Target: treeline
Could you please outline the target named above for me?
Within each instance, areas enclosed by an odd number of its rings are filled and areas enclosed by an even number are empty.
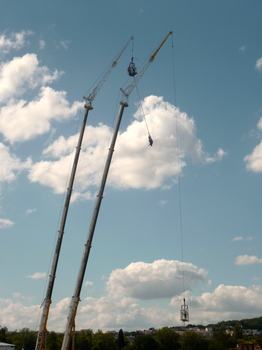
[[[243,329],[253,329],[262,330],[262,317],[256,317],[258,318],[247,319],[243,319],[240,321],[234,320],[226,321],[222,321],[216,324],[211,324],[206,327],[210,327],[213,329],[224,327],[234,327],[238,324],[240,323],[242,325]]]
[[[141,332],[125,332],[121,329],[118,333],[106,332],[105,333],[100,330],[94,332],[90,329],[77,331],[74,338],[75,350],[182,350],[225,350],[235,348],[237,343],[241,343],[253,341],[262,342],[262,339],[246,337],[241,334],[242,326],[238,323],[234,329],[233,335],[228,334],[224,326],[215,331],[212,339],[205,339],[198,333],[191,331],[186,331],[181,335],[166,326],[158,330],[151,334],[144,334]],[[35,350],[37,333],[26,328],[19,330],[21,331],[8,332],[7,328],[3,327],[0,330],[0,342],[12,343],[16,346],[16,350]],[[60,350],[62,345],[63,337],[63,333],[49,332],[46,338],[46,350]]]

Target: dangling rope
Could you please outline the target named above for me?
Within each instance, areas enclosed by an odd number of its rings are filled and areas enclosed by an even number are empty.
[[[142,104],[140,96],[137,85],[136,88],[139,100],[140,106],[140,107],[142,111],[143,116],[147,130],[148,136],[149,146],[153,146],[153,140],[150,134],[148,126],[145,115]]]

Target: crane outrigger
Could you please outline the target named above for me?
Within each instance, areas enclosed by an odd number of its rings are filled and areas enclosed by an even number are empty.
[[[121,89],[122,94],[122,98],[120,102],[120,107],[116,124],[110,146],[108,153],[100,186],[94,208],[90,224],[88,235],[83,254],[77,279],[75,287],[74,294],[71,299],[65,332],[61,350],[69,350],[71,340],[75,330],[75,321],[77,310],[80,300],[80,295],[84,277],[89,255],[91,249],[92,241],[98,216],[103,196],[105,186],[110,166],[119,129],[125,107],[128,107],[128,99],[131,93],[149,66],[153,61],[155,57],[167,39],[173,32],[169,32],[168,34],[145,64],[129,86],[125,90]]]
[[[125,45],[101,79],[93,90],[88,97],[84,97],[86,103],[84,107],[85,111],[80,131],[73,164],[72,167],[65,200],[59,229],[58,232],[57,240],[50,273],[45,298],[42,305],[42,311],[35,349],[36,350],[41,350],[45,349],[45,344],[47,329],[47,323],[50,307],[52,301],[51,299],[55,280],[57,267],[62,243],[67,216],[76,172],[83,138],[88,115],[89,111],[93,109],[92,104],[96,96],[106,81],[111,72],[116,65],[121,56],[130,42],[134,38],[132,36]]]

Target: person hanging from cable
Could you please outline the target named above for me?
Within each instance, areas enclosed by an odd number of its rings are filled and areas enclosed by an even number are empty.
[[[149,146],[153,146],[153,140],[150,134],[148,135],[149,145]]]

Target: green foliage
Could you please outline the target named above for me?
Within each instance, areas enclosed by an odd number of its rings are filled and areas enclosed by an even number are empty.
[[[118,335],[117,343],[118,347],[119,350],[123,348],[126,344],[124,337],[124,334],[122,329],[120,329]]]
[[[236,340],[242,339],[243,337],[243,328],[241,324],[239,323],[234,326],[233,335]]]
[[[238,324],[240,323],[243,327],[245,329],[255,329],[262,330],[262,317],[258,317],[258,318],[247,319],[243,319],[239,321],[237,320],[222,321],[216,324],[209,324],[208,327],[210,327],[214,329],[218,329],[222,327],[222,326],[229,327],[231,326],[234,327]]]
[[[100,330],[99,330],[94,334],[93,341],[93,345],[92,350],[117,350],[117,347],[116,342],[114,336],[110,333],[104,333]]]
[[[36,332],[31,331],[27,328],[24,328],[19,331],[21,332],[14,332],[10,334],[8,334],[8,342],[9,342],[15,345],[16,349],[17,350],[25,349],[26,350],[35,350],[35,347],[37,335]]]
[[[6,336],[8,329],[5,327],[1,327],[0,325],[0,342],[7,342],[7,336]]]
[[[134,349],[137,350],[156,350],[158,349],[158,345],[154,338],[150,335],[143,335],[141,334],[137,336],[134,341]]]
[[[156,340],[159,345],[159,349],[162,350],[179,350],[181,347],[180,339],[180,335],[169,328],[167,327],[163,327],[163,328],[157,331],[156,334]]]
[[[193,331],[186,331],[181,338],[182,338],[181,341],[183,345],[183,347],[182,345],[183,350],[208,350],[208,342],[199,334]]]
[[[76,333],[75,336],[75,348],[78,350],[91,350],[92,348],[93,339],[94,335],[92,330],[90,329],[86,329],[88,330],[82,330]]]
[[[47,337],[47,350],[57,350],[60,348],[58,347],[57,334],[53,331],[49,333]]]
[[[225,326],[221,326],[216,332],[215,331],[212,339],[210,342],[209,346],[209,350],[226,350],[230,348],[235,348],[236,342],[234,338],[229,334],[226,333],[226,328]]]

